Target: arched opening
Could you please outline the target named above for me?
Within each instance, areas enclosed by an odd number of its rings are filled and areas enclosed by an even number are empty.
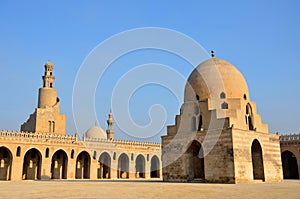
[[[223,91],[220,95],[221,100],[222,99],[225,99],[226,97],[226,95]]]
[[[51,168],[51,178],[54,179],[67,179],[67,170],[68,158],[66,152],[62,150],[57,150],[52,157]]]
[[[117,177],[120,178],[129,178],[129,160],[128,156],[124,153],[120,155],[118,162],[118,166]]]
[[[228,109],[228,103],[224,102],[221,104],[221,109]]]
[[[91,160],[90,156],[87,151],[83,151],[77,156],[76,163],[76,173],[75,178],[78,179],[89,179],[90,177],[90,166]]]
[[[19,157],[20,157],[21,151],[21,147],[19,146],[17,147],[16,156]]]
[[[74,157],[74,149],[72,149],[71,152],[71,159],[75,158]]]
[[[151,159],[151,170],[150,177],[153,178],[159,178],[160,176],[160,164],[159,159],[155,154]]]
[[[46,158],[50,157],[49,156],[49,148],[46,148],[45,155]]]
[[[201,145],[198,141],[194,140],[193,140],[187,151],[186,156],[187,154],[187,162],[188,180],[200,179],[204,179],[205,177],[204,165],[203,148],[201,151],[202,146]]]
[[[263,162],[262,149],[260,144],[258,140],[256,139],[255,139],[252,144],[251,148],[252,162],[253,174],[253,178],[254,180],[258,179],[259,180],[263,180],[264,182],[264,169]]]
[[[247,104],[246,109],[246,117],[245,115],[246,119],[246,124],[248,125],[248,129],[250,130],[254,130],[254,121],[253,116],[252,109],[250,105],[251,104]]]
[[[134,154],[132,152],[131,157],[131,161],[135,160],[134,159]]]
[[[202,118],[202,114],[201,116],[200,114],[199,119],[198,131],[202,131],[202,130],[203,126],[202,128],[203,123]]]
[[[42,156],[40,152],[37,149],[33,148],[26,152],[26,153],[24,157],[23,166],[23,180],[32,180],[41,179],[41,170]]]
[[[136,172],[136,178],[145,178],[145,160],[144,156],[140,154],[140,155],[137,156],[136,161],[136,166],[135,164]]]
[[[12,155],[10,151],[10,150],[5,147],[0,147],[0,180],[10,180],[11,178],[12,160]]]
[[[282,161],[283,175],[284,179],[299,179],[299,175],[298,166],[297,160],[295,156],[292,152],[288,151],[284,151],[281,156],[282,157]]]
[[[106,152],[105,152],[101,154],[99,158],[99,162],[98,173],[97,171],[98,175],[97,174],[98,178],[106,179],[110,179],[112,177],[110,176],[111,170],[111,159],[110,155]]]

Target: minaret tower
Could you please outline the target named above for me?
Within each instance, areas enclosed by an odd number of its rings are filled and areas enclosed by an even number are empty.
[[[109,114],[109,117],[107,121],[108,127],[107,131],[106,129],[107,135],[107,139],[109,140],[114,139],[114,128],[113,130],[114,121],[112,117],[113,115],[111,111]]]
[[[60,114],[60,101],[57,95],[57,91],[53,86],[55,78],[52,74],[53,72],[53,64],[48,61],[44,66],[45,71],[43,77],[42,75],[43,84],[41,88],[39,88],[38,101],[38,106],[33,114],[31,114],[29,118],[26,122],[21,125],[21,131],[32,132],[43,133],[47,133],[61,135],[66,135],[66,117],[64,114]]]
[[[53,86],[55,78],[52,74],[53,70],[53,65],[52,63],[48,61],[44,66],[45,69],[44,76],[42,76],[43,82],[43,87],[39,89],[39,95],[38,104],[38,108],[42,108],[53,107],[57,102],[57,92],[55,88],[53,88]]]

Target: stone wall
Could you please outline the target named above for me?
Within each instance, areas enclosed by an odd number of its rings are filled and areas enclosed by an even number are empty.
[[[259,179],[262,181],[271,182],[277,182],[283,180],[282,173],[282,169],[280,153],[279,139],[278,135],[262,133],[254,131],[247,131],[239,129],[233,129],[232,134],[233,143],[233,147],[235,172],[235,178],[237,183],[242,182],[251,182],[254,180],[253,171],[253,161],[251,148],[255,139],[258,141],[261,147],[262,153],[262,158],[264,175],[263,179]]]
[[[162,151],[163,169],[163,177],[164,181],[181,181],[185,182],[197,180],[195,179],[193,173],[191,177],[191,171],[193,166],[189,160],[190,156],[187,153],[189,146],[194,140],[201,143],[203,149],[204,163],[204,181],[209,182],[230,183],[234,183],[234,165],[232,145],[231,138],[231,133],[230,129],[219,130],[221,131],[216,130],[207,132],[206,131],[188,134],[178,134],[175,136],[162,136],[162,144],[164,147]]]

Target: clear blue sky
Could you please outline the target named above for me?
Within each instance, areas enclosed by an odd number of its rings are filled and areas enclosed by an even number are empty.
[[[46,61],[51,60],[55,66],[54,74],[56,78],[55,84],[61,101],[61,112],[67,115],[67,133],[73,135],[76,131],[72,116],[72,91],[77,72],[88,53],[101,42],[113,35],[128,29],[146,27],[150,26],[168,28],[184,33],[195,40],[208,50],[215,49],[217,57],[227,60],[236,66],[244,75],[248,83],[251,100],[257,102],[257,110],[262,116],[264,122],[269,124],[270,132],[281,132],[298,133],[300,127],[299,78],[300,28],[299,24],[300,14],[299,10],[300,2],[296,0],[276,1],[158,1],[51,1],[47,3],[40,1],[11,1],[5,0],[0,2],[0,65],[1,69],[0,88],[1,92],[0,105],[0,129],[19,130],[20,126],[34,110],[37,104],[37,92],[42,83],[43,66]],[[131,105],[137,109],[132,115],[138,124],[146,124],[149,120],[147,111],[151,104],[156,103],[164,104],[168,111],[167,124],[174,124],[175,114],[179,113],[180,106],[174,96],[157,86],[149,85],[141,90]],[[119,61],[119,66],[126,65],[125,70],[117,70],[116,77],[120,77],[122,73],[139,64],[160,61],[175,66],[186,78],[193,68],[181,67],[177,65],[184,65],[183,61],[167,53],[149,52],[144,51],[133,56],[129,55]],[[96,99],[97,114],[101,127],[106,128],[106,119],[110,108],[109,102],[110,96],[104,94],[106,85],[110,84],[109,77],[114,75],[113,71],[107,73],[108,77],[101,80],[97,92]],[[119,138],[131,138],[119,133]],[[96,121],[90,121],[89,125],[93,125]],[[166,134],[165,128],[161,133]]]

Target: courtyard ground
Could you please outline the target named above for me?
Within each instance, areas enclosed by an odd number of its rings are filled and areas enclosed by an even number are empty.
[[[68,198],[120,198],[124,199],[131,198],[168,198],[172,199],[181,198],[224,198],[249,198],[253,199],[270,198],[282,198],[286,199],[291,198],[300,199],[300,180],[287,180],[281,183],[266,183],[244,184],[223,184],[179,183],[168,183],[149,181],[151,182],[137,181],[70,181],[66,180],[64,181],[21,181],[17,182],[3,181],[0,182],[0,198]]]

